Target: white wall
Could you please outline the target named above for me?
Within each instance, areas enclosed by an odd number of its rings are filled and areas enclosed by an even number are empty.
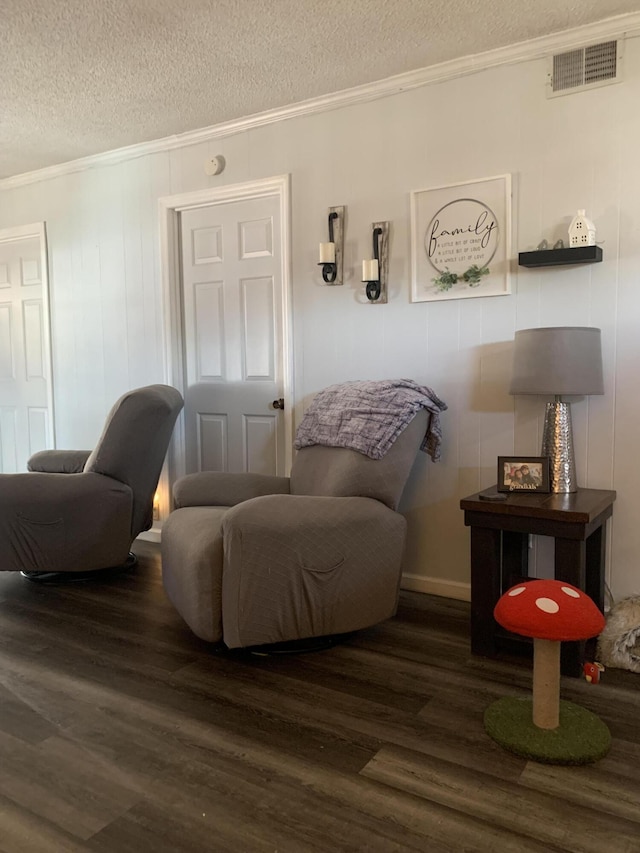
[[[626,45],[625,83],[549,100],[545,96],[546,61],[533,60],[486,70],[374,101],[271,124],[218,140],[0,191],[0,228],[45,219],[50,251],[57,445],[92,446],[110,403],[127,388],[164,379],[157,204],[160,196],[286,173],[292,175],[295,382],[298,405],[329,383],[358,378],[409,377],[432,386],[450,406],[444,417],[445,443],[442,461],[435,466],[423,454],[416,465],[404,504],[410,527],[406,582],[417,588],[464,596],[469,577],[468,537],[458,499],[494,482],[498,454],[539,454],[543,402],[508,396],[510,346],[517,328],[542,325],[596,325],[603,329],[606,395],[578,402],[573,409],[580,485],[618,490],[610,537],[609,572],[614,596],[640,592],[640,525],[636,516],[639,401],[635,381],[640,345],[639,240],[640,43],[631,39]],[[511,255],[564,235],[575,210],[583,207],[596,224],[605,259],[603,264],[541,270],[513,269],[511,296],[410,304],[409,191],[509,172],[514,181],[514,235]],[[391,220],[390,302],[383,306],[363,305],[359,261],[369,253],[371,221]],[[327,207],[347,204],[346,285],[323,287],[317,264],[317,244],[325,237]],[[228,167],[217,179],[204,176],[203,161],[214,154],[224,154]]]

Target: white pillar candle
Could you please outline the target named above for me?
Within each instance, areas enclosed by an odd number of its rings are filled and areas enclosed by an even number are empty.
[[[331,242],[325,243],[319,243],[319,263],[335,263],[335,243]]]
[[[376,259],[369,260],[363,260],[362,265],[362,281],[377,281],[379,277],[378,260]]]

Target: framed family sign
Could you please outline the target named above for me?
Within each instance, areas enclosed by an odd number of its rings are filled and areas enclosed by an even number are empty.
[[[509,261],[511,230],[511,176],[507,174],[473,181],[411,192],[412,287],[410,300],[417,302],[504,295],[510,294]]]

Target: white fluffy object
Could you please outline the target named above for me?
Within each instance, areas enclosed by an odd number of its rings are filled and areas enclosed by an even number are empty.
[[[640,673],[640,596],[633,596],[625,599],[613,606],[607,618],[607,623],[598,641],[598,661],[606,667],[625,669]]]

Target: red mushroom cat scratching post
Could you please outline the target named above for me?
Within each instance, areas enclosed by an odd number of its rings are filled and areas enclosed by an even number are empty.
[[[586,640],[597,635],[604,629],[605,619],[594,603],[584,592],[565,582],[553,580],[534,580],[514,586],[501,597],[494,610],[495,620],[509,631],[533,638],[534,648],[533,679],[533,701],[508,697],[493,704],[485,713],[485,726],[489,734],[504,747],[529,758],[552,763],[579,764],[596,760],[607,753],[610,743],[609,730],[597,717],[581,707],[559,699],[560,675],[560,645],[562,641]]]

